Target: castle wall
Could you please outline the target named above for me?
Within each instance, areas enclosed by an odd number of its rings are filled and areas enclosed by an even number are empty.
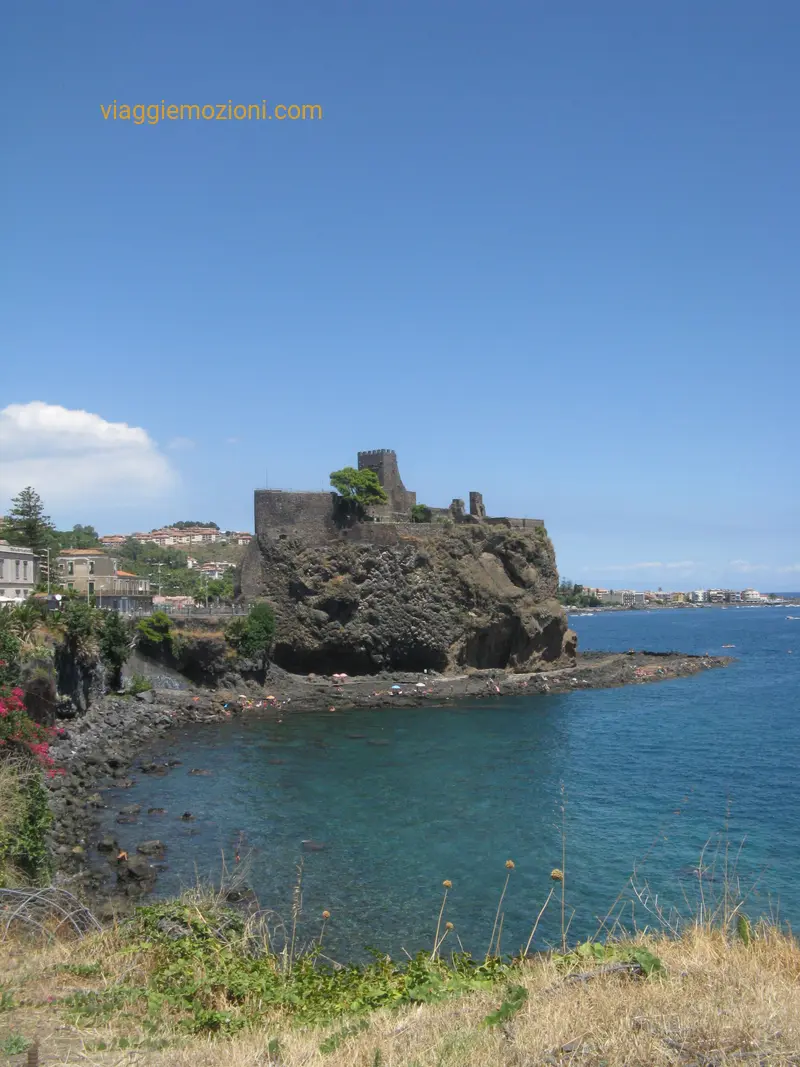
[[[440,536],[447,528],[440,524],[416,523],[373,523],[359,524],[341,532],[341,539],[387,547],[397,545],[407,538],[415,538],[421,540],[429,540]]]
[[[480,521],[488,525],[507,525],[513,528],[530,529],[544,526],[544,521],[540,519],[529,518],[491,517],[486,517]]]
[[[336,529],[333,523],[333,499],[335,494],[331,492],[299,492],[279,490],[255,490],[255,533],[258,538],[274,538],[283,533],[316,542],[324,541],[335,535]]]

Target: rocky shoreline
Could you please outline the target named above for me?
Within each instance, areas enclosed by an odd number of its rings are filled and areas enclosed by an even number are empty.
[[[645,683],[684,677],[731,664],[733,658],[630,651],[626,653],[579,653],[574,666],[527,674],[485,670],[456,675],[391,673],[356,678],[299,676],[274,668],[268,672],[265,687],[256,691],[154,690],[132,696],[110,695],[96,702],[86,714],[68,723],[50,749],[56,764],[66,772],[49,780],[54,821],[51,837],[59,884],[68,885],[94,904],[102,918],[127,910],[139,895],[152,889],[157,876],[159,852],[119,858],[114,839],[98,839],[99,811],[106,806],[101,790],[133,783],[133,775],[170,773],[177,761],[161,764],[141,763],[141,752],[175,726],[190,723],[222,722],[236,715],[260,714],[280,719],[307,711],[339,712],[354,708],[441,706],[460,701],[537,693],[551,694]],[[97,862],[98,850],[106,856],[106,862]]]

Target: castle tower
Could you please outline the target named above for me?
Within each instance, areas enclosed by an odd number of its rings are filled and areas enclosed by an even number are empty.
[[[469,514],[478,520],[482,520],[486,517],[486,513],[481,492],[471,491],[469,494]]]
[[[395,451],[387,449],[358,452],[358,470],[369,469],[374,471],[388,498],[388,510],[397,514],[408,515],[412,506],[416,504],[416,493],[405,489],[400,475]]]

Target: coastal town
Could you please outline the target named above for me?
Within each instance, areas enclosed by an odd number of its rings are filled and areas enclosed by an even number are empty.
[[[794,602],[799,598],[775,593],[762,593],[752,587],[741,590],[714,588],[679,591],[615,589],[583,586],[579,588],[582,595],[592,607],[644,608],[659,607],[724,605],[775,606]]]
[[[11,525],[0,519],[0,604],[20,603],[30,598],[55,599],[66,593],[92,599],[97,607],[139,614],[154,610],[187,610],[197,606],[208,606],[208,600],[233,599],[232,575],[253,535],[242,531],[225,531],[214,525],[203,526],[186,524],[158,528],[149,532],[119,533],[100,536],[84,533],[80,544],[61,548],[57,542],[45,548],[20,544]],[[190,591],[173,592],[169,580],[176,572],[185,574]],[[172,558],[162,559],[164,548],[173,550]],[[142,557],[134,562],[131,554],[139,547]]]

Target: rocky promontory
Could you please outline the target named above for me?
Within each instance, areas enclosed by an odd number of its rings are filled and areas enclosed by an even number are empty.
[[[561,605],[555,599],[558,581],[554,549],[544,528],[523,529],[476,523],[455,526],[398,535],[393,545],[341,538],[317,546],[290,536],[254,540],[243,571],[242,591],[248,598],[265,597],[275,610],[277,625],[273,661],[289,672],[364,675],[393,670],[455,672],[470,668],[525,672],[571,665],[575,659],[576,641]]]

